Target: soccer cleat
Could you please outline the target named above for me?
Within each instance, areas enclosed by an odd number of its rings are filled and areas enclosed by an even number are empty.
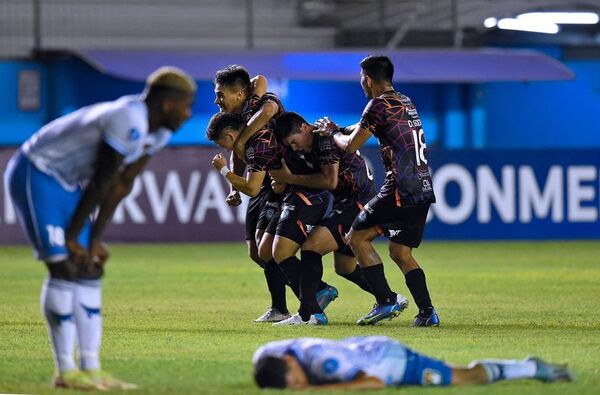
[[[360,318],[357,322],[358,325],[373,325],[382,320],[386,319],[390,320],[399,315],[408,305],[408,300],[402,295],[398,294],[396,303],[388,305],[383,305],[375,304],[372,310],[365,316]]]
[[[54,381],[54,386],[57,388],[69,388],[79,390],[91,391],[96,390],[104,390],[108,389],[105,386],[94,381],[87,375],[77,369],[71,369],[60,373],[55,376]]]
[[[270,308],[261,316],[254,320],[254,322],[260,323],[279,322],[286,319],[290,318],[289,312],[282,312],[276,308]]]
[[[440,322],[439,318],[434,308],[429,314],[423,311],[421,311],[415,316],[415,320],[412,325],[412,327],[418,327],[439,326]]]
[[[316,297],[318,304],[323,311],[330,303],[337,298],[339,294],[337,289],[329,284],[327,287],[317,292]]]
[[[566,365],[561,365],[548,363],[539,358],[535,357],[529,357],[526,361],[531,361],[535,363],[536,367],[536,372],[534,378],[544,382],[548,382],[565,381],[570,382],[575,380],[574,376],[572,372],[568,369]]]
[[[86,375],[91,381],[95,383],[102,388],[110,390],[134,390],[139,388],[136,384],[126,382],[122,380],[116,378],[107,372],[99,369],[95,369],[93,370],[89,370],[81,372]]]
[[[328,319],[324,313],[320,313],[312,314],[307,321],[303,321],[299,313],[297,313],[287,319],[273,324],[273,326],[283,326],[306,325],[328,325]]]

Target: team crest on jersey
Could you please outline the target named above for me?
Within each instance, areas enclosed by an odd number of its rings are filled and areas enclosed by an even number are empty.
[[[141,136],[140,132],[136,128],[132,128],[129,133],[129,139],[132,141],[137,141],[140,137]]]
[[[331,149],[331,142],[330,138],[320,138],[319,141],[319,149],[322,150],[327,150]]]
[[[268,209],[265,213],[265,215],[266,219],[271,220],[274,214],[274,211],[276,211],[272,209]]]
[[[255,151],[253,147],[250,147],[246,149],[246,159],[249,160],[253,160],[255,155]]]
[[[423,183],[422,192],[431,192],[432,190],[431,182],[427,179],[425,179],[421,182]]]

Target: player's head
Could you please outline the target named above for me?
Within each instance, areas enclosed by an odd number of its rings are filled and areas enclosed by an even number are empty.
[[[157,118],[160,126],[163,126],[173,131],[177,131],[185,121],[191,117],[192,111],[191,107],[195,97],[197,87],[193,78],[183,70],[172,66],[165,66],[156,70],[147,77],[146,84],[144,91],[145,99],[151,113],[151,117]]]
[[[228,150],[232,150],[235,141],[244,125],[243,119],[239,114],[224,112],[219,112],[212,116],[211,120],[209,122],[206,133],[207,139],[214,142],[220,146]]]
[[[304,370],[296,359],[290,355],[284,355],[282,358],[269,356],[260,359],[256,364],[254,370],[254,377],[258,386],[262,388],[278,388],[301,389],[306,387],[309,382],[308,378]]]
[[[295,151],[310,152],[312,149],[314,135],[311,130],[313,129],[303,117],[294,112],[285,112],[278,117],[275,123],[275,131],[277,136],[282,143]]]
[[[221,111],[241,113],[242,105],[251,92],[251,85],[249,73],[244,67],[237,65],[231,65],[217,71],[214,80],[215,104],[219,107]]]
[[[373,85],[381,85],[392,84],[392,82],[394,71],[394,67],[391,61],[387,56],[377,55],[369,55],[360,62],[361,72],[361,85],[367,97],[372,98],[373,96]]]

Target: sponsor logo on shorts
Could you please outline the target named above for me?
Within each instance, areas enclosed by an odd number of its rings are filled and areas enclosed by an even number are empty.
[[[425,369],[423,370],[422,379],[422,384],[425,385],[441,385],[442,383],[442,376],[440,372],[432,369]]]
[[[390,237],[394,237],[399,236],[402,231],[403,230],[394,230],[390,229],[388,232]]]
[[[129,132],[129,139],[132,141],[136,141],[140,138],[141,134],[140,133],[136,128],[132,128]]]
[[[290,212],[295,210],[295,206],[285,204],[287,205],[284,205],[280,218],[282,220],[288,219]]]
[[[314,228],[314,225],[305,225],[307,233],[311,233]]]

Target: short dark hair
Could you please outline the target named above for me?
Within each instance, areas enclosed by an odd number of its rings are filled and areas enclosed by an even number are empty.
[[[230,87],[233,86],[237,86],[243,89],[249,93],[251,85],[250,78],[248,71],[242,66],[238,65],[230,65],[217,71],[215,75],[214,83],[219,84]]]
[[[254,378],[257,384],[261,388],[284,388],[287,386],[286,375],[289,369],[286,361],[282,358],[267,356],[258,360],[254,369]]]
[[[224,131],[229,128],[237,130],[240,130],[244,123],[242,118],[240,114],[231,113],[223,112],[219,112],[212,116],[207,127],[206,134],[208,140],[213,141],[219,140],[222,136]]]
[[[381,55],[369,55],[360,62],[360,65],[364,73],[365,74],[377,82],[392,82],[393,78],[394,71],[394,67],[389,57]]]
[[[282,140],[291,135],[299,132],[301,124],[309,124],[302,116],[295,112],[284,112],[276,119],[275,124],[275,132],[278,138]]]

